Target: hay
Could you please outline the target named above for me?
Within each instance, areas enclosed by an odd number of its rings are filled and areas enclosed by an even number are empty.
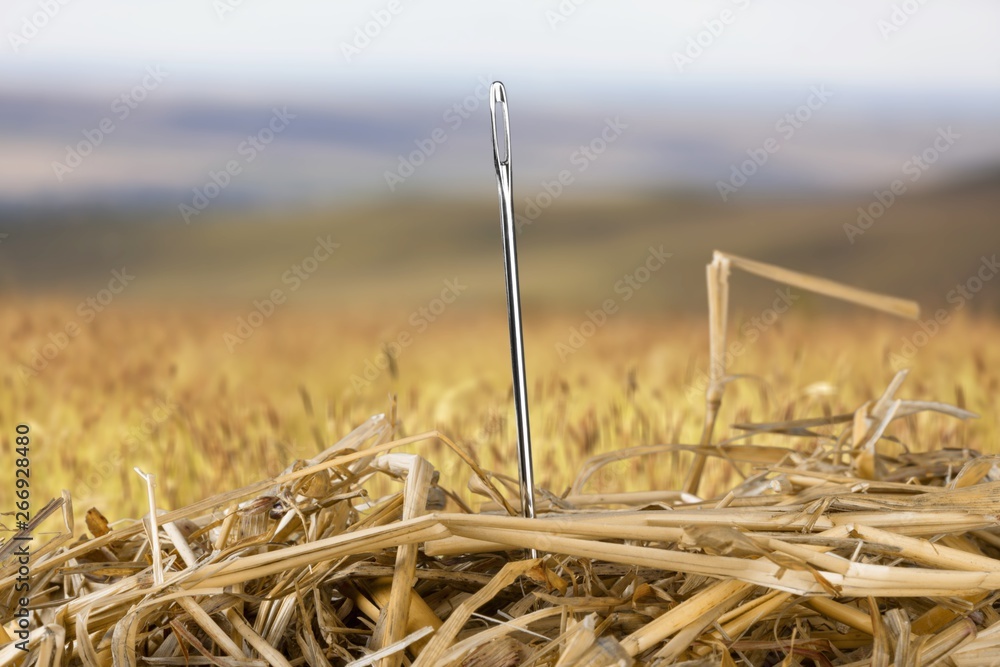
[[[941,452],[892,456],[873,448],[883,479],[859,474],[871,437],[843,448],[855,420],[832,419],[814,447],[806,451],[748,445],[687,450],[767,467],[721,497],[704,500],[682,494],[619,493],[605,499],[569,495],[532,521],[498,510],[480,514],[427,512],[428,499],[440,494],[430,462],[417,455],[388,453],[421,437],[391,441],[389,421],[378,415],[322,455],[271,480],[69,544],[73,529],[68,496],[53,503],[65,516],[64,534],[33,563],[34,591],[30,658],[47,665],[59,655],[82,664],[376,664],[559,665],[670,664],[692,660],[715,665],[728,658],[756,665],[777,657],[823,665],[865,661],[920,665],[950,653],[952,664],[969,664],[1000,649],[994,590],[1000,587],[996,507],[1000,506],[1000,470],[994,458],[956,449],[942,467]],[[400,493],[366,503],[363,489],[378,475],[403,481]],[[800,428],[824,431],[814,420],[742,427],[777,434]],[[0,595],[10,605],[17,567],[9,557],[0,571]],[[0,665],[15,664],[26,655],[9,645],[0,652]],[[922,406],[891,401],[893,420]],[[504,496],[482,470],[471,473],[496,497]],[[603,457],[584,466],[584,479],[610,460]],[[149,527],[158,523],[159,558],[155,559]],[[546,555],[538,560],[520,559],[522,551],[533,547]],[[945,406],[923,406],[967,418],[971,415]],[[886,482],[904,468],[910,479]]]
[[[87,513],[87,533],[77,538],[69,493],[40,511],[26,533],[62,514],[62,530],[34,552],[28,652],[9,642],[0,649],[0,667],[17,664],[152,665],[414,665],[608,667],[615,665],[988,665],[1000,660],[1000,615],[994,608],[1000,583],[1000,459],[964,449],[911,453],[885,434],[891,424],[919,412],[934,411],[962,420],[974,414],[946,404],[897,399],[907,373],[899,373],[883,394],[849,414],[736,427],[757,438],[788,439],[789,447],[732,441],[710,444],[710,428],[703,444],[638,447],[584,461],[573,488],[561,497],[541,488],[538,519],[515,517],[517,501],[501,475],[482,470],[472,455],[438,432],[393,440],[393,419],[378,414],[315,458],[293,463],[282,475],[166,512],[151,511],[145,519],[110,525],[97,508]],[[737,470],[743,482],[711,498],[667,490],[586,494],[586,480],[611,462],[680,450],[697,459],[715,458]],[[10,541],[0,548],[0,602],[5,633],[17,642],[13,618],[17,564]],[[485,499],[479,513],[465,510],[452,489],[441,488],[433,464],[467,466],[471,488]],[[724,326],[724,289],[714,291],[713,323]],[[449,449],[433,463],[418,452],[439,442]],[[380,498],[368,497],[388,479],[402,487]],[[720,368],[709,399],[719,401],[726,378]],[[155,477],[142,472],[151,503],[155,504]],[[395,452],[408,445],[419,453]]]

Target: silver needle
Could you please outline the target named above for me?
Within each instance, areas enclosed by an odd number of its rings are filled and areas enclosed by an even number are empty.
[[[518,465],[522,516],[529,518],[535,518],[533,468],[526,382],[526,373],[519,286],[515,224],[512,206],[512,196],[510,150],[510,137],[506,93],[502,82],[494,82],[491,87],[490,104],[494,158],[497,177],[505,261],[506,287],[515,409],[518,443]],[[531,558],[537,557],[537,552],[531,548]],[[503,125],[498,133],[498,118]]]

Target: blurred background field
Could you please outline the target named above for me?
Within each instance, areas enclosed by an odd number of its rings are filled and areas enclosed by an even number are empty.
[[[777,286],[749,276],[734,276],[730,335],[743,346],[730,367],[747,376],[728,387],[718,437],[734,435],[729,424],[845,412],[878,395],[901,364],[913,368],[906,397],[959,402],[983,417],[963,427],[931,416],[907,421],[892,435],[908,448],[968,447],[999,452],[996,394],[1000,295],[993,258],[1000,249],[1000,176],[998,7],[984,0],[924,5],[900,18],[892,3],[855,0],[821,8],[794,3],[505,3],[501,6],[445,0],[408,5],[380,27],[370,25],[388,9],[380,2],[213,3],[184,0],[138,12],[120,0],[63,5],[32,33],[36,2],[7,2],[0,14],[12,32],[0,70],[0,450],[9,458],[15,423],[32,425],[38,496],[73,490],[79,513],[96,504],[111,518],[141,514],[146,504],[132,465],[160,474],[163,503],[172,507],[270,474],[336,440],[396,397],[400,434],[441,428],[499,472],[514,473],[501,255],[485,96],[490,80],[503,79],[509,94],[532,412],[540,482],[561,493],[585,457],[629,446],[698,441],[707,357],[704,268],[715,248],[921,303],[923,325],[866,313],[807,293],[792,294],[787,312],[776,312]],[[619,465],[593,482],[601,490],[678,487],[687,459],[666,457]],[[10,505],[10,485],[0,483],[0,511]],[[710,473],[720,488],[731,482],[719,468]]]
[[[169,212],[75,208],[70,211],[31,212],[32,218],[3,226],[8,235],[0,245],[0,288],[19,294],[63,294],[80,300],[99,292],[122,266],[136,276],[120,299],[248,305],[279,287],[290,294],[290,304],[313,304],[332,312],[361,308],[392,321],[438,296],[445,280],[457,279],[468,288],[459,301],[462,308],[502,306],[504,296],[496,201],[443,197],[372,201],[347,207],[234,210],[219,211],[206,224],[178,225]],[[633,314],[705,313],[704,267],[715,248],[921,302],[925,309],[951,308],[946,295],[959,283],[965,283],[1000,246],[1000,226],[993,224],[1000,201],[1000,168],[965,181],[924,189],[901,198],[885,216],[851,244],[843,228],[864,200],[857,195],[762,197],[724,203],[704,192],[661,193],[623,189],[607,196],[565,197],[519,232],[524,302],[529,307],[577,315],[609,298],[627,296],[614,290],[617,282],[644,262],[651,246],[672,256],[622,307]],[[735,284],[734,302],[760,310],[774,285],[748,277]],[[1000,292],[988,279],[969,304],[974,311],[996,312]],[[328,260],[296,270],[316,249],[319,239],[338,245]],[[808,296],[795,310],[813,310],[814,302]],[[820,310],[839,309],[839,304],[827,302]]]

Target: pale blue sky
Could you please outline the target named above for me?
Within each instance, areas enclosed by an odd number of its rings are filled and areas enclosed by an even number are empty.
[[[340,192],[387,192],[384,174],[445,119],[445,112],[495,78],[505,81],[511,101],[519,174],[525,183],[541,182],[609,117],[621,115],[632,125],[627,137],[581,178],[590,187],[711,187],[819,84],[837,94],[754,183],[754,187],[861,189],[880,186],[941,127],[956,124],[965,137],[929,178],[946,179],[1000,163],[1000,136],[996,131],[1000,94],[1000,4],[992,0],[843,0],[823,3],[798,0],[711,0],[703,2],[636,0],[383,0],[3,0],[0,17],[0,201],[109,197],[136,192],[174,199],[199,184],[274,107],[291,106],[302,118],[226,196],[243,197],[329,198]],[[449,131],[448,142],[400,192],[453,191],[465,182],[490,183],[490,160],[480,160],[486,115]],[[104,118],[112,116],[117,128],[80,169],[60,180],[51,167]],[[129,118],[118,120],[113,101],[142,83],[150,66],[168,75]],[[366,46],[355,39],[368,23],[377,28]]]
[[[986,0],[952,0],[948,3],[911,0],[842,0],[833,4],[796,0],[718,0],[714,2],[631,0],[583,0],[566,20],[549,25],[560,6],[574,6],[573,0],[531,1],[399,0],[399,11],[363,51],[348,63],[341,48],[377,12],[387,10],[389,1],[335,2],[320,0],[148,0],[70,0],[33,36],[15,50],[10,37],[23,32],[25,20],[40,12],[41,0],[5,0],[0,12],[4,43],[0,49],[0,73],[8,86],[64,85],[67,71],[76,85],[96,86],[132,75],[138,63],[159,63],[181,74],[189,88],[208,87],[221,94],[218,81],[248,83],[291,86],[349,84],[370,87],[408,81],[428,85],[474,74],[521,79],[526,86],[546,86],[553,80],[615,82],[653,88],[688,83],[818,82],[894,87],[987,90],[1000,90],[1000,4]],[[685,71],[679,71],[672,56],[725,11],[731,12],[731,23]],[[918,8],[895,33],[884,35],[879,22],[891,20],[894,5]],[[225,5],[238,5],[220,16]]]

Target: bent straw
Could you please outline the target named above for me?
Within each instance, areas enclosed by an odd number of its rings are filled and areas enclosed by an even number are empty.
[[[710,334],[710,359],[709,380],[706,389],[706,411],[701,440],[701,447],[709,447],[721,404],[724,387],[729,377],[725,359],[728,307],[729,275],[733,268],[794,287],[908,319],[917,319],[921,310],[916,302],[868,291],[824,278],[745,258],[721,251],[714,251],[712,262],[706,266],[707,278]],[[706,461],[705,454],[697,453],[692,463],[682,487],[683,492],[697,495]]]

